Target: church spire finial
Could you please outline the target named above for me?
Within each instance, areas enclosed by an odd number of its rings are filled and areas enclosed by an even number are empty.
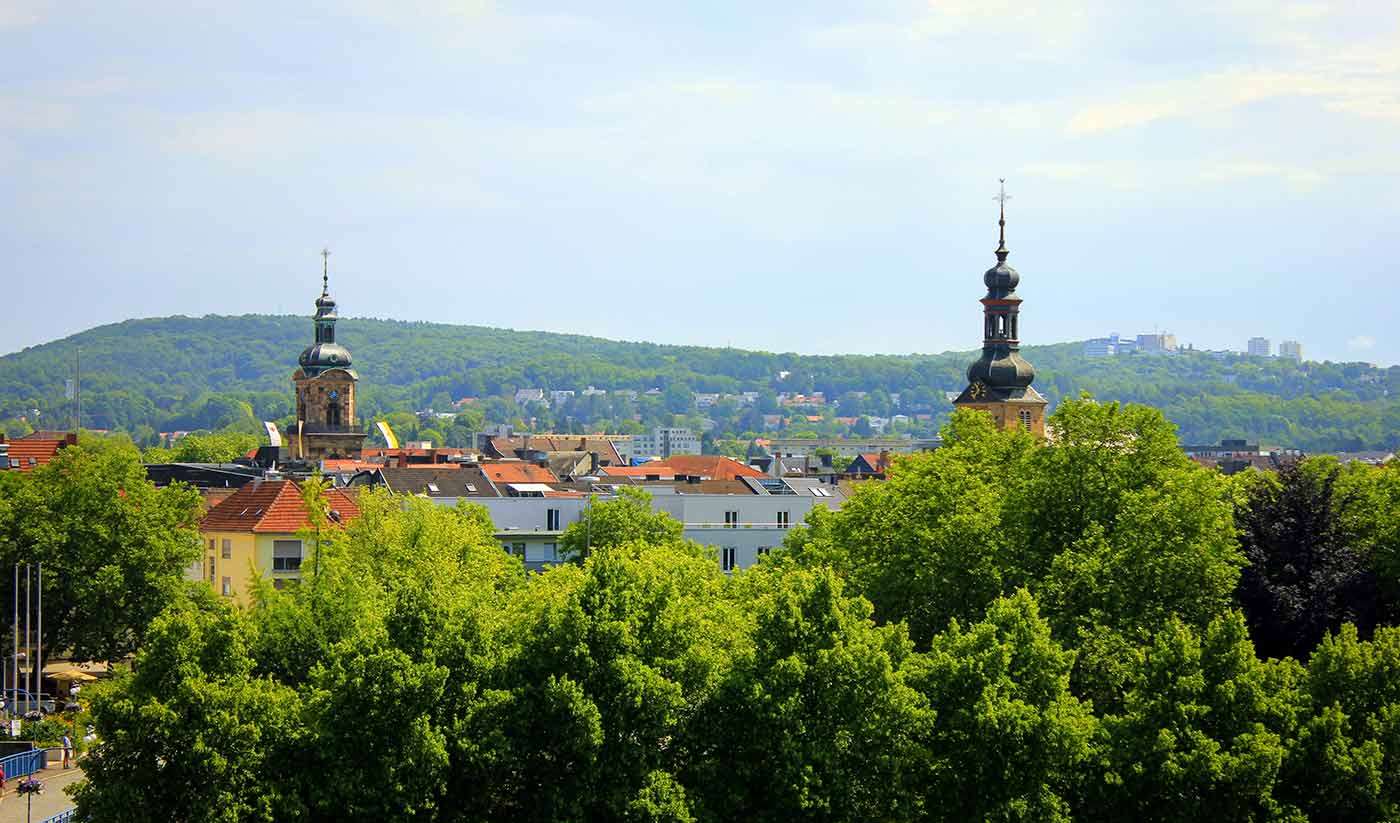
[[[323,288],[322,297],[328,296],[328,258],[331,254],[327,248],[324,246],[320,254],[323,259]]]
[[[1012,197],[1006,193],[1005,186],[1005,178],[999,178],[1000,187],[999,194],[993,198],[1000,203],[999,230],[999,245],[996,251],[998,258],[1003,261],[1008,253],[1005,244],[1005,202]]]

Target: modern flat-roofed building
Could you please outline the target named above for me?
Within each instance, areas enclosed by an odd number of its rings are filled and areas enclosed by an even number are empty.
[[[1247,354],[1252,356],[1267,357],[1271,356],[1271,340],[1261,337],[1253,337],[1248,340],[1247,345]]]

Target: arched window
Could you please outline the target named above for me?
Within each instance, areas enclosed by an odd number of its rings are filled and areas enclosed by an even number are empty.
[[[1019,413],[1019,417],[1022,428],[1027,432],[1032,431],[1033,416],[1031,411],[1022,409]]]

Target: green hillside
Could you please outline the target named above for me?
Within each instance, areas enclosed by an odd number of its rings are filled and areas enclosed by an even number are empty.
[[[833,416],[931,413],[932,419],[912,424],[921,431],[936,427],[949,410],[942,393],[962,388],[969,352],[902,356],[820,356],[612,341],[585,336],[387,320],[347,319],[340,322],[337,337],[351,349],[362,381],[362,417],[436,407],[462,397],[478,397],[474,421],[502,422],[534,416],[539,427],[635,428],[680,417],[699,423],[688,392],[760,391],[760,404],[742,409],[726,403],[702,413],[716,423],[713,438],[738,437],[761,428],[760,412],[774,410],[773,392],[824,392],[831,402],[814,429],[829,434]],[[311,337],[311,323],[304,317],[249,315],[138,319],[106,326],[0,357],[0,419],[13,431],[22,416],[45,427],[66,427],[73,407],[64,394],[78,347],[82,349],[83,425],[124,431],[148,441],[154,431],[248,426],[260,419],[284,419],[291,411],[290,380],[297,354]],[[1178,424],[1182,440],[1197,442],[1237,436],[1317,451],[1400,447],[1400,366],[1382,370],[1361,363],[1295,363],[1279,360],[1191,353],[1170,357],[1084,358],[1078,342],[1024,349],[1038,370],[1036,386],[1053,401],[1085,390],[1100,398],[1154,404]],[[590,385],[605,389],[662,389],[664,394],[630,403],[619,398],[581,398],[556,409],[518,409],[508,398],[517,388],[580,389]]]

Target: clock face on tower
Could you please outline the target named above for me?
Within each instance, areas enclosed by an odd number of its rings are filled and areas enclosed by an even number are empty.
[[[974,399],[979,399],[986,394],[986,386],[980,381],[975,381],[969,388],[969,396]]]

